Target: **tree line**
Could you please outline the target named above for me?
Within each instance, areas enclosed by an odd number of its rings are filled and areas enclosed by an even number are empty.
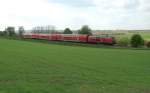
[[[31,31],[31,33],[38,33],[49,34],[53,34],[57,33],[62,34],[73,34],[74,32],[69,28],[65,28],[63,32],[59,32],[55,30],[55,27],[51,26],[45,27],[41,27],[37,26],[39,27],[34,27]],[[26,32],[23,26],[20,26],[18,29],[18,33],[16,33],[15,27],[10,26],[6,28],[5,29],[4,31],[0,31],[0,36],[10,36],[10,37],[18,35],[21,37],[23,34],[24,33]],[[82,26],[80,30],[78,30],[76,34],[81,34],[92,35],[92,31],[90,27],[87,25],[83,25],[85,26]]]
[[[138,47],[143,46],[145,42],[141,35],[137,34],[134,34],[131,38],[131,40],[128,40],[128,38],[123,38],[118,41],[117,44],[123,46],[128,46],[130,43],[132,47]],[[54,27],[49,27],[48,29],[43,27],[34,27],[31,32],[32,33],[39,33],[48,34],[46,33],[52,34],[56,33],[63,34],[74,34],[74,33],[70,28],[66,28],[63,32],[59,32],[55,31]],[[16,27],[9,27],[11,26],[7,27],[4,31],[0,31],[0,36],[3,36],[16,37],[16,36],[22,38],[24,33],[25,33],[25,30],[23,26],[20,26],[18,29],[18,33],[16,33],[15,28]],[[83,25],[85,26],[82,26],[80,30],[78,30],[76,34],[79,34],[92,35],[92,31],[90,27],[87,25]],[[150,47],[150,42],[146,42],[146,46]]]
[[[10,26],[6,28],[5,29],[4,31],[0,31],[0,36],[11,36],[9,37],[17,36],[17,34],[15,30],[15,27],[10,27]],[[22,26],[21,25],[18,29],[18,35],[20,36],[24,35],[22,34],[25,33],[24,27]]]

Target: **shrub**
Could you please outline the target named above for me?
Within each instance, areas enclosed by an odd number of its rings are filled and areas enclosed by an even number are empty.
[[[140,36],[142,35],[136,34],[134,34],[131,38],[131,43],[132,47],[138,47],[144,45],[144,39]]]
[[[150,41],[147,41],[146,44],[147,47],[150,48]]]
[[[130,43],[130,41],[128,37],[121,37],[123,38],[119,38],[117,41],[117,45],[122,46],[128,46]]]

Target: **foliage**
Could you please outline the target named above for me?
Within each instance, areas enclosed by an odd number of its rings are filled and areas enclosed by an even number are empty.
[[[77,47],[58,45],[35,43],[23,41],[0,39],[0,74],[1,72],[0,79],[0,91],[3,93],[50,93],[48,92],[55,93],[123,93],[146,93],[150,90],[149,83],[150,85],[149,74],[149,68],[150,64],[149,59],[150,52],[147,50],[135,50],[121,49],[97,48],[81,47]]]
[[[19,36],[22,37],[24,32],[25,32],[24,27],[22,26],[20,26],[18,30],[19,32]]]
[[[2,31],[0,31],[0,36],[3,36],[4,34],[4,32]]]
[[[5,31],[0,31],[0,36],[7,36],[7,32]]]
[[[133,34],[131,38],[131,43],[132,47],[138,47],[144,45],[144,41],[140,34]]]
[[[15,28],[13,27],[7,27],[5,30],[8,36],[15,36],[16,35],[15,30]]]
[[[66,28],[63,33],[64,34],[72,34],[73,32],[68,28]]]
[[[8,35],[7,34],[7,31],[3,31],[4,36]]]
[[[88,25],[86,25],[82,26],[83,27],[79,30],[79,34],[81,34],[92,35],[92,31],[89,27]]]
[[[150,41],[147,41],[146,44],[147,47],[150,48]]]
[[[127,37],[122,37],[117,40],[117,45],[122,46],[129,46],[130,42],[129,38]]]
[[[48,34],[57,34],[56,29],[55,31],[55,26],[51,25],[46,25],[48,26],[39,26],[33,27],[32,31],[30,32],[35,33]]]

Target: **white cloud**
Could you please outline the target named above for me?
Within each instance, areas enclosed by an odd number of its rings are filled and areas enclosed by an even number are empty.
[[[149,6],[150,8],[150,5],[146,3],[150,3],[149,2],[148,0],[113,0],[113,2],[110,2],[110,0],[94,0],[94,2],[97,8],[98,11],[99,9],[99,15],[100,13],[102,17],[104,17],[106,24],[107,28],[111,28],[120,29],[146,29],[150,28],[150,22],[147,20],[150,19],[150,11],[145,12],[144,9],[148,9]]]
[[[64,29],[65,27],[69,27],[75,29],[79,29],[82,25],[86,24],[91,26],[92,28],[97,29],[146,29],[150,28],[150,22],[148,21],[150,18],[150,9],[149,0],[112,0],[114,1],[106,0],[91,0],[91,2],[93,6],[87,6],[88,4],[87,5],[83,7],[75,6],[69,6],[66,4],[57,2],[57,3],[45,0],[0,0],[0,28],[7,26],[17,26],[24,25],[25,27],[29,27],[39,25],[55,25],[59,29]]]

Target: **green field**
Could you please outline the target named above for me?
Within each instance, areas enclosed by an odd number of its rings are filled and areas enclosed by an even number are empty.
[[[150,50],[113,49],[114,48],[97,48],[83,47],[75,46],[77,47],[50,44],[36,43],[23,41],[0,39],[0,93],[150,93]]]
[[[115,38],[119,38],[126,37],[131,38],[133,34],[140,34],[145,41],[150,41],[150,31],[138,31],[134,30],[136,31],[105,31],[99,32],[98,36],[99,35],[104,34],[109,34],[107,35],[114,36]]]

